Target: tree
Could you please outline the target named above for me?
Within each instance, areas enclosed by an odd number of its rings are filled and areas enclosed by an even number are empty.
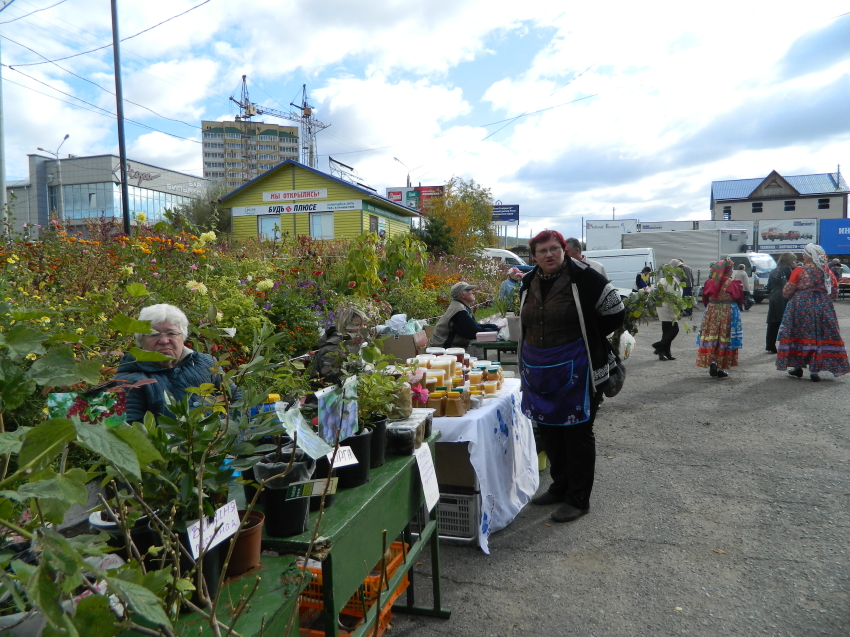
[[[432,216],[424,219],[422,229],[414,229],[410,232],[426,244],[428,252],[434,254],[452,254],[454,245],[451,231],[441,217]]]
[[[496,239],[491,227],[493,199],[490,189],[477,184],[473,179],[466,181],[458,177],[453,177],[445,186],[443,197],[431,199],[426,214],[429,220],[438,218],[449,230],[453,244],[453,252],[457,254],[470,254],[479,249],[493,245]]]
[[[186,228],[198,234],[211,230],[215,231],[218,235],[230,233],[231,221],[229,211],[221,206],[219,199],[229,192],[222,182],[208,187],[201,197],[175,207],[169,214],[165,215],[169,223],[176,228]]]

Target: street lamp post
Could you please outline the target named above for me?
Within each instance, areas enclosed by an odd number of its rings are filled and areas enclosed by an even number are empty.
[[[61,163],[59,151],[64,143],[69,137],[70,135],[66,134],[55,152],[39,147],[38,150],[54,156],[56,160],[57,166],[58,189],[59,195],[59,207],[58,211],[59,218],[59,222],[64,225],[65,221],[64,192],[63,194],[61,167]]]
[[[411,172],[409,168],[400,160],[396,157],[392,158],[399,163],[408,170],[407,175],[406,186],[409,187],[411,186],[410,173]]]

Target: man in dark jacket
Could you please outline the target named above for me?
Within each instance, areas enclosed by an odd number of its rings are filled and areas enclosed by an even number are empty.
[[[188,335],[188,319],[180,309],[172,305],[160,304],[144,308],[140,313],[139,320],[150,321],[153,332],[146,334],[135,334],[139,348],[169,356],[170,360],[159,362],[138,361],[128,353],[122,360],[115,378],[135,383],[140,380],[149,379],[156,382],[129,389],[126,399],[126,414],[127,422],[143,421],[146,412],[150,411],[155,417],[161,415],[173,416],[165,402],[165,392],[170,392],[176,401],[181,401],[185,396],[187,387],[199,387],[204,383],[219,384],[220,380],[214,368],[217,364],[212,356],[196,352],[185,346],[184,342]],[[233,400],[239,398],[239,392],[232,386]]]

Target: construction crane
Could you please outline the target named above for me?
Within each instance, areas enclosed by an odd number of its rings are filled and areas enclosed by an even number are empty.
[[[302,103],[298,105],[293,103],[289,104],[298,111],[285,112],[255,104],[250,101],[247,84],[247,76],[243,74],[240,100],[236,100],[232,95],[229,99],[239,106],[240,114],[234,119],[242,124],[241,128],[246,170],[243,177],[246,182],[253,178],[253,172],[256,168],[253,151],[257,149],[252,147],[249,133],[253,117],[266,114],[282,119],[298,123],[300,142],[299,158],[301,163],[316,169],[318,160],[316,145],[316,134],[330,125],[319,121],[313,117],[313,108],[308,101],[305,83],[302,88]]]

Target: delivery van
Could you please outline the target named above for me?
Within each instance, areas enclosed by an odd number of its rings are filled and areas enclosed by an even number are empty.
[[[770,254],[764,253],[749,252],[747,253],[736,253],[728,255],[736,267],[742,263],[745,267],[745,271],[749,279],[750,289],[755,301],[758,303],[769,296],[768,283],[770,272],[777,267],[774,259]]]
[[[621,295],[628,296],[635,284],[636,277],[646,266],[655,269],[655,257],[653,248],[632,248],[628,249],[592,250],[582,252],[587,259],[598,262],[603,266],[612,285],[620,290]]]

